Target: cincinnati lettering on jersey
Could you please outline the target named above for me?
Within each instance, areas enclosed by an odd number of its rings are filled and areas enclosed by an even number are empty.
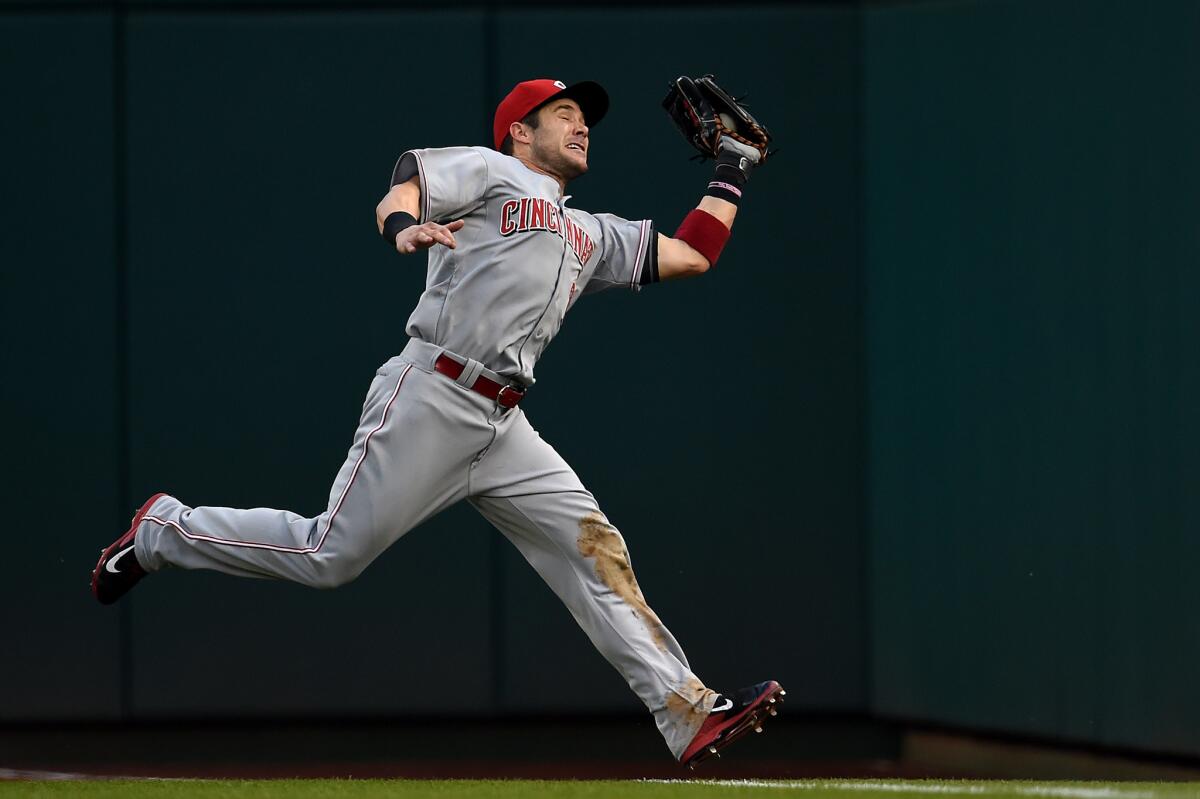
[[[547,231],[555,233],[563,237],[579,259],[581,264],[585,264],[594,250],[594,244],[587,232],[565,215],[560,216],[558,206],[554,203],[542,198],[524,197],[505,201],[502,206],[499,232],[502,237],[532,231]]]

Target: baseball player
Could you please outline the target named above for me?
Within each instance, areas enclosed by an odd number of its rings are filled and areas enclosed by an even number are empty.
[[[521,82],[500,102],[494,117],[494,146],[408,150],[395,163],[390,189],[377,207],[377,224],[387,243],[403,255],[428,250],[427,285],[407,324],[408,342],[401,353],[380,366],[371,384],[348,456],[333,482],[326,510],[313,519],[283,510],[189,506],[172,496],[157,493],[139,508],[128,531],[104,551],[92,574],[92,592],[101,603],[114,603],[146,574],[171,566],[293,581],[328,589],[352,580],[407,531],[453,503],[466,499],[511,541],[563,602],[595,645],[651,711],[671,753],[691,767],[772,716],[785,693],[774,680],[720,695],[695,676],[679,644],[648,604],[634,576],[624,540],[567,463],[534,429],[518,405],[534,382],[534,366],[580,295],[618,286],[637,291],[646,284],[700,274],[715,263],[729,233],[746,180],[763,153],[723,135],[715,179],[672,238],[657,232],[653,223],[575,209],[564,192],[569,181],[587,171],[591,129],[605,116],[609,100],[601,85],[540,79]]]

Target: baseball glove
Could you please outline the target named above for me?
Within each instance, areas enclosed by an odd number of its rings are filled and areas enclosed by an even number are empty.
[[[661,104],[684,137],[703,157],[716,158],[721,150],[721,137],[727,136],[758,151],[760,165],[768,158],[771,135],[741,104],[714,82],[712,74],[696,78],[681,76],[671,82],[669,91]]]

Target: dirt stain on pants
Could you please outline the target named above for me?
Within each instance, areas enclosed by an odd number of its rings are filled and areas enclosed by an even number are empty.
[[[634,575],[623,538],[601,513],[591,513],[580,520],[580,533],[577,543],[581,556],[594,559],[597,578],[629,605],[650,632],[656,646],[662,651],[668,651],[662,622],[647,604]]]
[[[667,694],[665,706],[677,727],[681,740],[690,741],[699,730],[715,703],[717,694],[703,685],[699,680],[693,677],[676,692]],[[677,757],[681,755],[683,751],[676,753]]]

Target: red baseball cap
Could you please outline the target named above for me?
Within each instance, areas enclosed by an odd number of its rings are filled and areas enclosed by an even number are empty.
[[[588,127],[595,126],[605,115],[609,106],[608,94],[597,82],[585,81],[568,86],[561,81],[550,79],[536,79],[518,83],[498,105],[494,120],[494,133],[495,149],[499,150],[513,122],[518,122],[534,110],[553,99],[564,97],[574,100],[578,103]]]

